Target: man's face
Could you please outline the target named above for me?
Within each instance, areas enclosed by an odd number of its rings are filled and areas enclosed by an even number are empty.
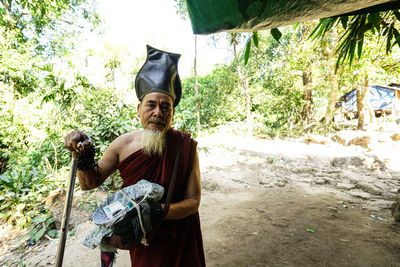
[[[144,129],[166,132],[170,127],[173,120],[174,111],[172,98],[168,95],[163,93],[157,92],[153,92],[144,96],[141,103],[138,104],[138,115],[140,119],[142,125]]]

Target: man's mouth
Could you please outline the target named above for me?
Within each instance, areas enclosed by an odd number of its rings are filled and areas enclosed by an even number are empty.
[[[162,120],[152,120],[148,122],[154,124],[158,125],[165,126],[165,122]]]

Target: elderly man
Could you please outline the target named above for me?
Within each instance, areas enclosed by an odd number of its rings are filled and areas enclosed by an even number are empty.
[[[205,263],[198,211],[201,193],[200,175],[198,154],[196,148],[197,142],[192,139],[189,134],[183,133],[171,128],[174,112],[174,107],[178,105],[181,95],[181,84],[177,70],[177,66],[180,55],[166,52],[147,46],[147,60],[136,76],[135,87],[137,96],[140,101],[137,108],[138,113],[143,129],[122,135],[112,142],[98,163],[93,162],[95,150],[89,137],[81,131],[74,131],[68,134],[65,139],[65,147],[71,151],[80,152],[78,167],[78,177],[82,191],[99,187],[112,173],[118,169],[123,180],[123,187],[134,184],[141,179],[160,184],[168,191],[174,170],[174,164],[178,151],[181,151],[176,171],[174,187],[170,205],[165,205],[166,193],[161,202],[151,206],[152,216],[161,217],[162,222],[149,242],[149,246],[140,245],[130,250],[131,262],[132,266],[205,266]],[[126,248],[125,244],[120,244],[122,240],[128,240],[122,236],[114,235],[109,241],[112,246]],[[113,253],[102,253],[102,264],[107,267],[112,265]],[[135,226],[128,223],[123,232],[133,233]]]

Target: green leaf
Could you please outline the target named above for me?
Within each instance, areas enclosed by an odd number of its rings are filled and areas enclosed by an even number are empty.
[[[361,37],[363,38],[359,41],[358,41],[357,45],[358,59],[359,59],[361,58],[363,45],[364,37]]]
[[[58,230],[54,229],[52,229],[47,232],[47,233],[50,237],[55,238],[57,238],[58,234]]]
[[[348,16],[342,16],[344,17],[340,17],[340,21],[342,25],[342,26],[345,30],[347,27],[348,20]]]
[[[317,34],[316,33],[321,26],[322,26],[323,22],[321,19],[319,23],[310,34],[308,38],[308,39],[315,35],[316,34],[314,38],[311,40],[316,40],[314,39],[318,38],[319,35]]]
[[[397,20],[400,21],[400,12],[397,10],[393,10],[393,12]]]
[[[394,47],[397,43],[398,44],[400,48],[400,35],[397,29],[395,27],[393,30],[393,33],[396,39],[396,41],[393,45]]]
[[[317,232],[316,231],[314,228],[310,227],[306,227],[306,231],[313,233]]]
[[[371,23],[367,23],[360,27],[358,34],[361,35],[359,34],[363,34],[367,31],[370,30],[373,26],[373,24]]]
[[[253,32],[253,35],[252,36],[254,45],[258,48],[259,43],[258,32]]]
[[[352,63],[352,62],[354,58],[356,44],[357,44],[355,40],[351,40],[350,43],[350,49],[349,53],[350,59],[349,64],[351,67]]]
[[[37,216],[32,219],[32,223],[34,223],[38,224],[46,221],[50,216],[51,215],[39,215]]]
[[[278,28],[274,28],[270,30],[270,32],[273,37],[277,42],[281,44],[279,41],[282,35],[282,34]]]
[[[388,34],[389,28],[385,28],[383,31],[382,36],[386,36]]]
[[[381,19],[379,13],[370,13],[369,15],[368,13],[367,19],[368,23],[370,23],[375,27],[379,27]]]
[[[336,18],[332,17],[331,18],[327,18],[321,19],[319,24],[317,26],[312,32],[309,36],[310,39],[314,34],[314,38],[311,40],[314,40],[319,37],[320,38],[321,38],[338,22],[339,18],[337,16]]]
[[[17,224],[18,227],[23,228],[26,226],[27,222],[26,217],[22,217],[18,219]]]
[[[247,65],[250,53],[251,43],[251,39],[250,37],[246,45],[246,48],[244,56],[244,64]]]
[[[42,238],[46,232],[47,230],[48,229],[44,227],[42,228],[35,234],[34,239],[33,241],[36,242]]]
[[[31,241],[33,241],[37,232],[37,229],[35,228],[33,228],[26,234],[29,235]]]
[[[386,53],[389,53],[391,50],[391,41],[393,37],[393,24],[392,24],[389,29],[387,38],[386,49]]]
[[[11,211],[6,211],[8,212],[0,213],[0,219],[3,219],[8,217],[11,213]]]
[[[53,217],[49,217],[51,218],[48,218],[45,224],[48,226],[55,222],[55,219]]]

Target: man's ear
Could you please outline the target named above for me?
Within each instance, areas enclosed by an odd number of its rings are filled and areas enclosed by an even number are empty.
[[[173,108],[172,117],[172,123],[174,120],[175,108]]]
[[[137,116],[140,117],[140,112],[141,104],[140,102],[137,106]]]

